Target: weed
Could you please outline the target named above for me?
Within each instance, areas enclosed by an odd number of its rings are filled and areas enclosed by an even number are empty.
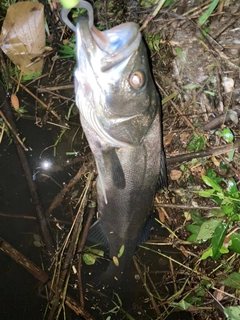
[[[240,254],[240,238],[239,227],[234,228],[234,223],[240,221],[240,194],[235,181],[233,178],[225,179],[217,177],[213,169],[207,169],[207,176],[201,176],[206,185],[210,187],[210,189],[199,191],[198,193],[201,197],[208,198],[212,200],[219,205],[219,209],[212,211],[209,217],[202,218],[198,213],[194,212],[191,213],[191,217],[193,221],[193,224],[187,226],[187,230],[193,234],[187,240],[194,243],[201,243],[209,240],[210,244],[207,250],[203,254],[201,258],[203,260],[209,257],[215,260],[220,258],[224,254],[229,253],[230,250]]]
[[[196,151],[196,152],[201,150],[205,148],[206,144],[206,137],[203,135],[198,134],[194,133],[193,132],[193,136],[192,134],[191,140],[189,144],[189,151]]]

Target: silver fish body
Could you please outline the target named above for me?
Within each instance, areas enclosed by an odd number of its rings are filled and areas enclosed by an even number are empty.
[[[146,48],[141,38],[138,25],[134,23],[126,23],[106,31],[100,32],[90,25],[88,19],[79,19],[76,29],[77,47],[77,68],[75,72],[75,89],[76,103],[80,111],[81,123],[91,149],[94,155],[98,171],[97,186],[97,195],[99,219],[89,232],[93,235],[101,232],[102,242],[108,244],[111,261],[107,273],[108,278],[119,278],[130,262],[140,238],[149,215],[159,180],[161,187],[165,187],[166,177],[164,156],[161,132],[160,99],[152,77],[148,61]]]

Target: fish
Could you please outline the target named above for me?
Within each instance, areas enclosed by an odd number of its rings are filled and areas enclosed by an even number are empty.
[[[88,13],[88,18],[80,17],[75,28],[67,18],[68,10],[61,14],[65,23],[76,32],[76,46],[77,66],[75,72],[75,94],[76,104],[80,112],[80,121],[90,147],[95,159],[98,175],[97,180],[97,202],[99,218],[90,229],[89,234],[90,239],[96,239],[109,248],[110,263],[103,278],[109,281],[118,281],[123,278],[139,243],[146,240],[145,231],[148,227],[154,198],[158,188],[162,189],[167,186],[167,177],[162,134],[161,99],[154,82],[148,59],[148,53],[137,23],[131,22],[124,23],[107,30],[99,31],[93,24],[93,9],[89,3],[81,0],[77,7],[84,7]]]

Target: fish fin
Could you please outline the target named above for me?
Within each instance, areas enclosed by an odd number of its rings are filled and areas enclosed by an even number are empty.
[[[104,170],[102,170],[100,165],[99,164],[97,160],[96,163],[98,174],[98,179],[100,186],[100,188],[102,192],[104,199],[104,200],[106,204],[108,203],[106,193],[104,181],[104,173],[102,171]]]
[[[111,172],[111,174],[114,186],[118,188],[119,189],[124,189],[126,184],[125,177],[122,166],[119,159],[115,148],[108,148],[103,150],[102,149],[102,153],[104,164],[106,168],[110,168]]]
[[[160,172],[157,185],[158,189],[163,189],[168,187],[167,171],[166,166],[166,161],[165,154],[164,150],[161,151],[160,168]]]
[[[97,220],[90,228],[88,233],[87,240],[94,243],[98,243],[102,245],[107,248],[108,248],[108,241],[105,235],[101,225],[100,220]]]
[[[140,235],[138,240],[138,244],[140,244],[144,243],[148,240],[151,230],[153,227],[155,223],[154,215],[152,212],[147,219],[142,229],[142,231]]]

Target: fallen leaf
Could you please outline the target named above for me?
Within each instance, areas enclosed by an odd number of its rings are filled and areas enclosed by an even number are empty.
[[[181,245],[179,248],[183,255],[184,255],[187,259],[189,255],[188,254],[185,248],[183,248],[185,247]]]
[[[171,170],[170,175],[171,180],[177,180],[181,177],[182,173],[182,171],[178,170]]]
[[[118,267],[119,265],[119,261],[117,257],[116,256],[112,256],[114,257],[112,258],[115,265],[116,266]]]
[[[211,159],[216,167],[220,167],[220,163],[216,158],[215,156],[212,156]]]
[[[19,109],[19,101],[17,96],[15,95],[17,94],[11,94],[11,103],[14,109],[17,110]]]
[[[8,7],[6,18],[3,23],[0,38],[0,47],[13,63],[19,67],[24,74],[38,73],[42,71],[43,63],[42,59],[32,65],[32,60],[43,53],[45,44],[44,12],[44,6],[37,2],[31,2],[28,1],[24,2],[18,2]]]
[[[159,220],[163,223],[165,222],[165,214],[164,210],[160,209],[162,208],[157,208]]]
[[[213,294],[216,299],[216,300],[220,301],[223,300],[225,293],[224,295],[224,290],[225,286],[221,286],[219,290],[221,290],[221,292],[217,290],[215,290],[214,294]]]

